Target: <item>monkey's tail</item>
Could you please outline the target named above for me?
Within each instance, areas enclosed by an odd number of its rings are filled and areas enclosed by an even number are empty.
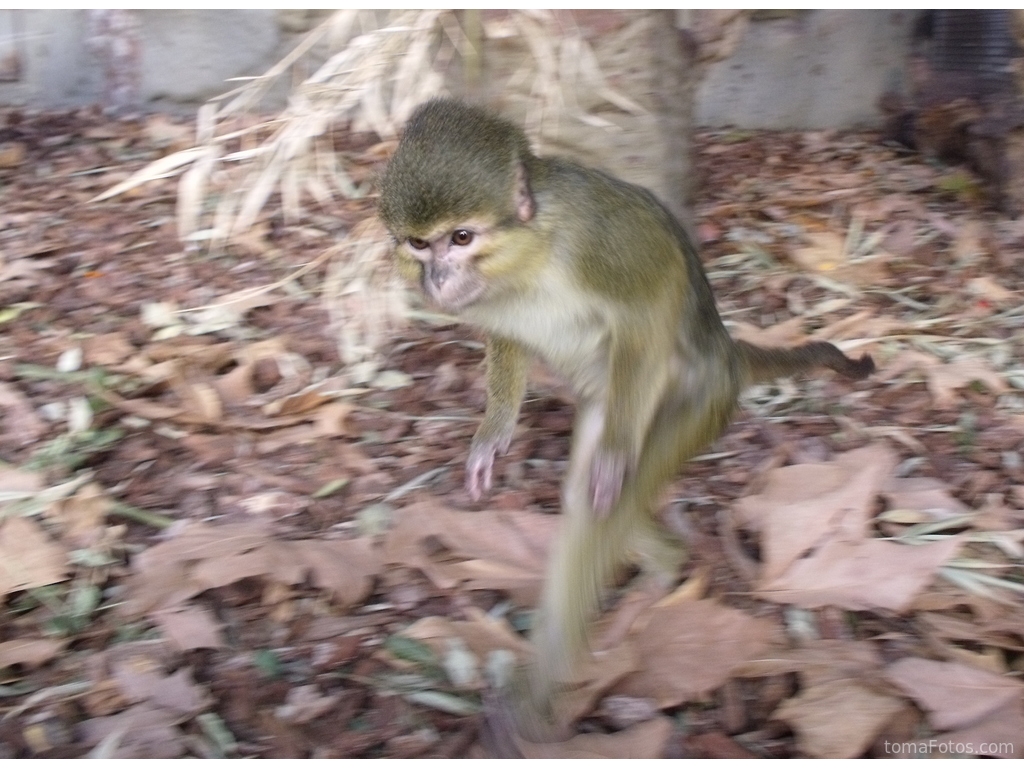
[[[735,343],[741,359],[745,386],[771,381],[777,378],[812,370],[818,367],[827,367],[848,378],[856,380],[865,378],[875,371],[875,363],[869,355],[864,355],[857,359],[849,358],[831,343],[818,341],[791,348],[760,347],[737,339]]]

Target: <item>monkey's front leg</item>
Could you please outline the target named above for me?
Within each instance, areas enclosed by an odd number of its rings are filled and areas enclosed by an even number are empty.
[[[491,490],[494,459],[499,452],[506,453],[513,435],[521,403],[525,394],[529,357],[525,350],[516,342],[500,337],[491,336],[487,343],[487,403],[485,416],[472,441],[466,467],[466,488],[471,498],[476,501]]]

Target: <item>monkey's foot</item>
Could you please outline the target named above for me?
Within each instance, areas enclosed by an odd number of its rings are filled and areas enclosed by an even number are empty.
[[[513,697],[507,692],[490,692],[484,697],[484,721],[481,730],[481,743],[491,757],[505,759],[521,759],[528,756],[529,744],[539,744],[566,740],[572,735],[542,715],[527,701]]]
[[[501,759],[523,759],[524,755],[519,745],[519,737],[514,712],[507,699],[507,694],[490,690],[485,693],[483,704],[483,721],[480,733],[481,744],[490,757]]]
[[[505,690],[490,690],[485,693],[483,704],[483,723],[481,731],[481,742],[491,756],[498,758],[524,758],[524,746],[531,743],[538,744],[563,741],[573,736],[572,728],[560,723],[552,716],[550,702],[532,690],[522,669],[519,674]]]

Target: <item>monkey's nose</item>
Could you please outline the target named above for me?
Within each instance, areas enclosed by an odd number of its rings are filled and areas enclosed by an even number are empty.
[[[450,275],[451,270],[449,266],[432,262],[427,265],[425,272],[426,279],[435,287],[440,288]]]

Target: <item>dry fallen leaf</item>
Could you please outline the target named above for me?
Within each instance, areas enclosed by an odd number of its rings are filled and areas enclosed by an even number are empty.
[[[449,589],[461,584],[471,589],[495,589],[507,591],[524,604],[532,604],[538,596],[546,565],[547,548],[558,524],[556,516],[512,510],[477,512],[457,512],[435,502],[418,502],[395,512],[395,526],[386,534],[384,552],[385,561],[419,568],[439,587]],[[437,556],[438,541],[450,551],[442,558]]]
[[[957,391],[976,382],[982,383],[993,393],[1000,394],[1007,391],[1008,387],[1002,375],[993,370],[985,360],[967,357],[948,363],[944,363],[934,356],[912,350],[906,350],[889,362],[878,374],[879,380],[890,380],[907,371],[916,370],[924,375],[935,408],[946,409],[954,407],[959,398]]]
[[[142,399],[128,399],[122,398],[108,391],[103,393],[103,398],[110,404],[127,413],[153,421],[174,420],[182,415],[182,409],[161,404]]]
[[[372,588],[372,578],[380,569],[379,557],[369,540],[328,540],[316,539],[285,541],[278,540],[257,525],[235,524],[216,526],[192,523],[182,527],[174,537],[139,554],[133,562],[135,572],[129,581],[129,588],[124,610],[133,615],[143,614],[154,609],[171,608],[205,590],[230,584],[245,578],[262,576],[282,584],[298,584],[309,578],[313,585],[331,591],[340,605],[350,605],[360,602]]]
[[[275,429],[260,438],[256,446],[257,452],[261,455],[269,455],[290,446],[315,443],[324,436],[316,425],[309,424],[301,424],[296,426]]]
[[[293,687],[288,691],[285,703],[275,708],[274,715],[285,722],[300,724],[309,722],[335,708],[340,700],[340,695],[323,695],[315,685],[303,685]]]
[[[112,757],[117,758],[148,759],[172,759],[185,754],[186,744],[177,725],[179,715],[150,703],[140,703],[114,715],[87,720],[81,724],[83,739],[86,744],[94,745],[117,734],[117,746]]]
[[[263,410],[266,415],[287,415],[310,412],[326,403],[331,402],[335,397],[331,394],[325,394],[315,386],[268,404]]]
[[[136,349],[125,332],[112,332],[91,337],[83,340],[83,350],[86,363],[93,366],[111,367],[119,365],[136,353]]]
[[[890,665],[886,672],[886,677],[905,692],[928,713],[929,721],[938,731],[970,726],[991,715],[1013,705],[1020,705],[1024,684],[1014,679],[960,664],[916,658],[905,658]]]
[[[768,582],[780,576],[827,537],[841,536],[847,539],[861,540],[864,536],[877,492],[896,466],[896,455],[884,445],[876,444],[840,455],[833,462],[792,465],[772,470],[767,474],[765,489],[759,494],[739,499],[734,506],[746,525],[761,531],[765,565],[761,581]]]
[[[26,445],[36,442],[46,429],[45,423],[36,414],[29,400],[14,386],[5,382],[0,382],[0,408],[3,412],[3,431],[10,439],[18,444]]]
[[[144,131],[146,139],[158,147],[165,148],[169,151],[176,151],[190,147],[194,142],[194,131],[190,125],[172,123],[166,115],[156,114],[148,117],[145,122]]]
[[[909,610],[918,594],[931,582],[940,567],[955,556],[964,541],[957,537],[918,546],[911,546],[873,539],[856,542],[833,540],[827,541],[811,555],[795,562],[789,570],[759,587],[759,594],[769,600],[810,608],[833,605],[850,610],[865,610],[879,608],[899,612]]]
[[[807,239],[811,242],[810,246],[795,248],[791,251],[791,256],[798,265],[811,272],[826,273],[833,272],[846,264],[847,260],[844,244],[844,239],[834,232],[813,232],[807,234]]]
[[[640,670],[640,659],[632,642],[624,642],[611,649],[595,652],[589,655],[574,673],[564,697],[559,700],[559,718],[565,724],[571,723],[592,712],[601,697],[628,675]]]
[[[940,363],[939,358],[913,349],[904,349],[887,362],[877,373],[877,380],[890,381],[909,371],[924,371],[931,367]]]
[[[743,747],[735,740],[720,731],[714,731],[706,733],[698,734],[687,737],[686,742],[687,751],[691,754],[693,759],[760,759],[759,755]]]
[[[194,714],[202,710],[209,702],[208,694],[193,681],[189,669],[183,668],[167,676],[156,662],[148,656],[136,655],[113,663],[112,677],[128,700],[138,702],[150,701],[160,707],[180,715]]]
[[[756,619],[741,611],[723,606],[711,599],[696,602],[676,603],[652,609],[648,617],[641,617],[631,638],[643,668],[622,681],[615,689],[616,693],[655,700],[660,708],[669,707],[703,696],[725,683],[736,667],[768,652],[776,637],[777,629],[773,622]]]
[[[967,220],[962,223],[957,230],[951,249],[954,261],[960,264],[967,263],[972,263],[985,254],[986,250],[983,240],[986,233],[984,224],[980,221],[974,220]]]
[[[10,467],[0,466],[0,496],[6,492],[19,495],[33,493],[43,490],[44,485],[44,479],[41,473]]]
[[[314,586],[330,591],[337,602],[344,606],[360,604],[370,593],[375,575],[379,572],[381,565],[378,553],[368,539],[339,540],[324,540],[311,539],[292,542],[297,559],[308,571]]]
[[[700,567],[681,585],[672,594],[666,594],[665,586],[652,581],[645,583],[641,589],[631,589],[619,600],[614,610],[599,619],[593,633],[592,647],[596,650],[605,650],[625,641],[626,637],[637,620],[653,607],[659,607],[699,600],[705,596],[707,585],[709,569]]]
[[[951,363],[932,366],[925,371],[929,391],[933,398],[935,407],[941,409],[952,408],[958,399],[956,390],[969,386],[975,382],[983,383],[992,393],[1000,394],[1007,391],[1008,387],[1001,375],[993,370],[986,361],[978,359],[965,358]]]
[[[1004,648],[1017,652],[1024,651],[1024,642],[1015,634],[1021,629],[1020,622],[1011,617],[1008,627],[999,621],[982,624],[973,619],[959,618],[944,614],[932,612],[922,613],[919,619],[929,633],[937,638],[970,643],[985,647]]]
[[[339,402],[330,402],[318,408],[315,412],[314,424],[317,435],[321,437],[333,437],[346,435],[349,431],[347,419],[353,408],[351,404]]]
[[[851,254],[846,251],[845,238],[833,232],[810,232],[805,235],[812,245],[793,249],[790,253],[791,258],[797,265],[811,273],[826,276],[832,279],[857,285],[872,285],[884,282],[888,275],[884,263],[892,256],[882,251],[877,251],[869,256],[851,262]]]
[[[729,333],[735,338],[755,345],[771,347],[779,346],[786,347],[805,343],[809,338],[803,331],[804,319],[798,316],[764,329],[750,324],[738,321],[730,324]]]
[[[241,363],[226,373],[217,377],[212,381],[212,385],[224,403],[230,406],[240,405],[244,403],[255,394],[253,380],[258,364],[254,361]]]
[[[341,605],[351,605],[360,602],[367,596],[372,585],[372,578],[380,568],[377,558],[368,540],[315,540],[281,541],[269,539],[253,550],[197,563],[191,571],[192,578],[204,589],[224,586],[250,576],[264,576],[279,583],[292,585],[302,583],[309,577],[314,586],[330,590]]]
[[[861,680],[875,675],[881,668],[882,664],[876,647],[867,641],[853,641],[821,639],[808,641],[797,648],[775,650],[770,656],[741,664],[734,671],[734,677],[763,677],[783,675],[798,672],[806,685],[816,685],[824,682],[840,680]]]
[[[961,515],[969,511],[969,508],[949,493],[949,485],[936,478],[915,477],[911,478],[891,478],[881,490],[883,496],[887,499],[890,508],[899,509],[928,511],[930,520]]]
[[[798,696],[786,701],[773,713],[773,717],[788,722],[797,734],[797,742],[801,750],[811,757],[829,759],[849,759],[861,756],[890,719],[906,705],[900,699],[873,691],[852,680],[835,680],[820,683],[803,689]]]
[[[800,674],[801,694],[783,703],[772,717],[788,721],[796,732],[802,750],[815,757],[855,757],[861,754],[894,714],[908,705],[876,688],[867,688],[868,682],[876,680],[883,666],[878,649],[871,641],[823,640],[806,640],[800,647],[778,650],[768,657],[743,664],[735,672],[736,677],[774,677],[795,673]]]
[[[968,754],[981,755],[1002,758],[1019,758],[1024,756],[1024,704],[1018,699],[984,717],[976,723],[957,730],[947,732],[936,738],[939,745],[937,751],[940,756]]]
[[[177,605],[209,587],[191,579],[192,566],[209,558],[218,559],[257,548],[267,540],[267,533],[255,525],[239,524],[216,526],[200,523],[187,523],[168,531],[171,537],[139,553],[132,561],[133,572],[128,580],[125,601],[121,608],[130,615],[141,615],[151,610]]]
[[[836,340],[856,338],[875,338],[885,336],[903,327],[905,323],[896,318],[874,316],[874,311],[869,309],[835,321],[824,326],[810,335],[810,340]]]
[[[68,572],[68,556],[66,550],[49,539],[37,522],[21,517],[15,517],[0,521],[0,594],[49,585],[64,580]]]
[[[9,141],[0,144],[0,167],[5,169],[17,167],[23,163],[27,155],[27,149],[25,143],[14,141]]]
[[[968,290],[974,295],[998,305],[1021,304],[1021,298],[1019,293],[1005,288],[997,283],[992,276],[986,275],[971,279],[968,283]]]
[[[662,757],[673,731],[672,721],[664,716],[612,734],[580,734],[564,742],[537,744],[520,740],[519,745],[524,756],[529,759],[606,759],[610,758],[633,759],[654,759]]]
[[[878,494],[890,481],[896,461],[894,452],[882,445],[872,445],[840,455],[834,462],[792,465],[769,471],[763,493],[738,500],[735,507],[748,524],[761,530],[765,563],[758,590],[766,599],[809,607],[835,605],[853,610],[880,608],[898,611],[907,611],[916,596],[931,582],[937,569],[954,555],[961,543],[957,538],[914,547],[870,538],[868,522]]]
[[[531,647],[529,643],[514,631],[507,621],[493,617],[477,609],[471,609],[469,621],[458,621],[438,616],[425,617],[403,630],[401,634],[421,641],[433,648],[439,659],[443,656],[447,648],[446,641],[452,638],[461,638],[480,661],[486,660],[488,654],[495,650],[503,649],[511,651],[522,661],[528,657]]]
[[[78,548],[90,548],[102,541],[107,529],[105,525],[107,514],[113,505],[112,500],[98,483],[90,482],[80,488],[70,497],[54,505],[47,515],[50,519],[59,521],[63,528],[63,538],[69,541]]]
[[[0,642],[0,668],[18,664],[30,667],[36,667],[55,657],[66,645],[66,641],[48,638],[24,638]]]
[[[170,643],[179,650],[184,651],[200,648],[222,648],[225,644],[221,636],[221,625],[209,610],[201,606],[192,605],[152,612],[150,616]]]
[[[172,383],[173,388],[180,398],[184,407],[186,416],[196,421],[215,424],[221,421],[224,413],[223,403],[217,391],[211,384],[200,381],[186,381],[182,378],[176,378]]]

